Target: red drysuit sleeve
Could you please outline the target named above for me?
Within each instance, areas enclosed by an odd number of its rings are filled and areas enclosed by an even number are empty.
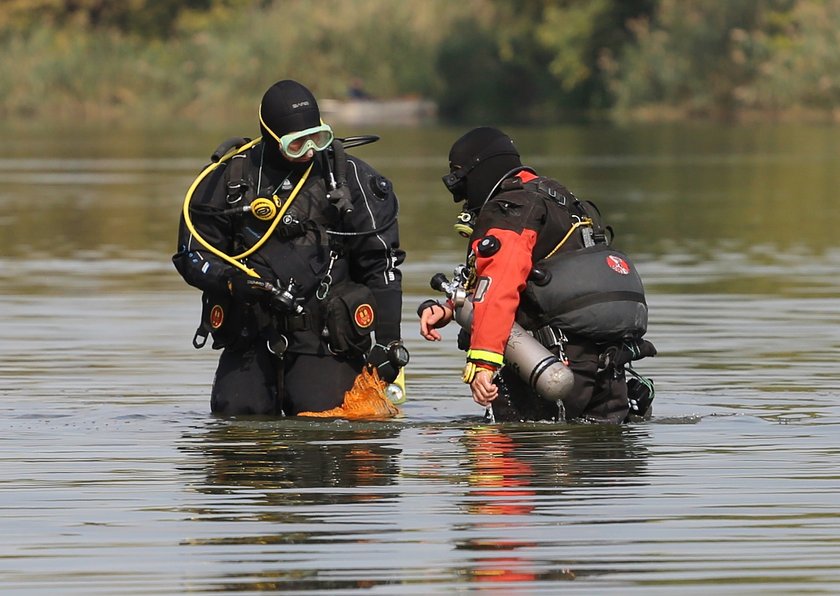
[[[481,256],[477,246],[481,239],[476,239],[472,247],[476,256],[476,280],[473,307],[474,307],[470,349],[467,356],[468,360],[481,364],[489,364],[492,369],[502,365],[504,351],[520,300],[520,293],[525,287],[527,279],[532,267],[532,253],[537,237],[536,231],[528,228],[518,231],[490,228],[483,237],[495,237],[499,244],[498,250],[487,256]]]

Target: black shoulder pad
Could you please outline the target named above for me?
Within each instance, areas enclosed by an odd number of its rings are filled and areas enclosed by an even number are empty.
[[[221,143],[212,154],[211,157],[212,162],[216,163],[226,154],[231,150],[242,146],[251,141],[250,139],[241,137],[234,137],[226,140]]]
[[[551,198],[555,202],[563,206],[567,206],[577,200],[574,194],[563,185],[554,179],[546,178],[540,178],[537,186],[537,190]]]
[[[513,176],[502,181],[499,187],[500,191],[504,192],[513,190],[517,190],[523,188],[523,184],[522,181],[519,177]]]

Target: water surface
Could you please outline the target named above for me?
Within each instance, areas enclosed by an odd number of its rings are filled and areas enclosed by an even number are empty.
[[[236,130],[183,135],[171,131],[111,132],[88,129],[15,134],[0,150],[0,528],[0,589],[9,594],[151,594],[237,592],[417,594],[489,592],[503,594],[767,594],[836,593],[840,580],[840,456],[837,353],[840,346],[840,282],[836,279],[840,134],[837,129],[796,126],[733,128],[651,127],[512,130],[526,161],[597,203],[617,231],[616,244],[633,255],[646,283],[651,311],[649,335],[661,353],[638,367],[657,382],[654,419],[621,427],[551,424],[485,424],[458,376],[462,361],[449,328],[440,344],[420,340],[413,311],[431,292],[428,279],[458,263],[464,246],[451,229],[457,210],[440,185],[449,145],[463,130],[380,129],[381,142],[354,151],[393,179],[401,199],[402,236],[406,250],[404,332],[412,357],[403,416],[388,422],[227,419],[210,416],[208,395],[217,354],[189,345],[199,317],[198,293],[182,283],[169,262],[184,192],[216,144]]]

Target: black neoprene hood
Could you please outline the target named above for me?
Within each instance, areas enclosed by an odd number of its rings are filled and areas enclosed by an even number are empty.
[[[316,99],[309,89],[294,80],[283,80],[274,84],[265,92],[260,105],[260,112],[261,124],[278,138],[291,132],[295,132],[319,126],[321,122],[320,112]]]
[[[512,140],[500,130],[492,127],[478,127],[470,131],[454,142],[449,154],[450,176],[444,177],[444,181],[456,202],[466,200],[468,208],[477,209],[483,205],[491,191],[506,173],[521,166],[520,156]]]

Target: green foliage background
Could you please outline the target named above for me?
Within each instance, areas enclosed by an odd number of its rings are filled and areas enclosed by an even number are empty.
[[[377,0],[13,0],[0,2],[0,116],[5,120],[97,120],[139,123],[176,119],[211,125],[241,110],[250,114],[265,88],[277,79],[295,77],[321,97],[343,98],[352,79],[361,78],[368,92],[377,97],[421,96],[437,101],[442,119],[454,122],[536,123],[585,118],[625,119],[774,117],[836,119],[840,84],[840,0]]]

